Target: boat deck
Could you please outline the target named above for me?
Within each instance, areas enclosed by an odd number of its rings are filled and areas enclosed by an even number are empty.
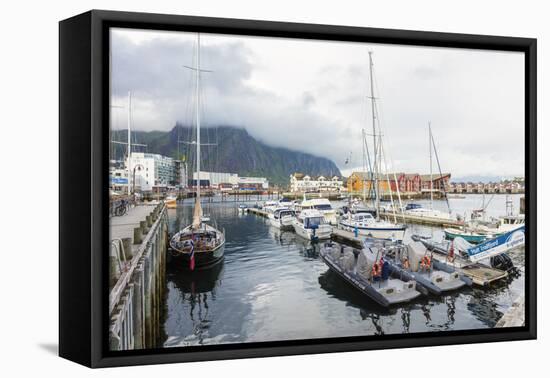
[[[481,286],[486,286],[493,282],[508,277],[508,272],[477,263],[475,263],[457,258],[452,264],[459,272],[471,278],[474,284]],[[447,258],[446,256],[434,253],[433,258],[445,263]]]

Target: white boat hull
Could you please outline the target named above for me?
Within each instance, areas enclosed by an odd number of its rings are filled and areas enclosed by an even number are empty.
[[[402,227],[397,227],[393,228],[389,227],[385,228],[375,227],[357,227],[357,231],[359,235],[366,236],[370,236],[375,238],[384,239],[393,239],[402,241],[404,238],[406,229]],[[354,233],[356,227],[342,222],[340,224],[340,228],[347,231]]]
[[[321,240],[330,239],[332,232],[332,227],[326,224],[319,226],[319,228],[315,230],[314,234],[313,229],[305,228],[299,223],[295,222],[293,227],[297,235],[308,240],[316,240],[314,239]]]

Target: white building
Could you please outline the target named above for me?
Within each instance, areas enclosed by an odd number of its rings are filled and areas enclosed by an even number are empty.
[[[258,190],[259,189],[268,189],[269,185],[267,178],[261,177],[239,177],[239,175],[235,173],[212,172],[200,171],[200,178],[201,182],[208,182],[209,186],[213,188],[220,188],[220,184],[227,191],[231,185],[231,189],[245,189],[245,188]],[[193,172],[193,181],[196,182],[198,177],[197,173]]]
[[[185,186],[187,178],[186,171],[186,164],[177,162],[173,159],[159,154],[155,154],[138,152],[134,152],[131,156],[130,163],[131,172],[130,185],[134,185],[134,176],[135,178],[135,189],[144,192],[165,188],[179,186]]]
[[[234,173],[214,172],[200,171],[200,181],[208,181],[210,186],[214,188],[218,188],[220,184],[230,184],[233,186],[238,185],[238,178],[239,180],[238,174]],[[196,181],[198,176],[195,171],[193,174],[193,180]]]
[[[269,183],[267,179],[268,178],[260,177],[240,177],[239,176],[237,185],[239,189],[268,189],[269,187]]]
[[[336,176],[331,177],[319,176],[312,176],[306,175],[299,173],[295,173],[290,176],[290,192],[310,192],[331,191],[331,192],[343,190],[343,181],[340,177]]]

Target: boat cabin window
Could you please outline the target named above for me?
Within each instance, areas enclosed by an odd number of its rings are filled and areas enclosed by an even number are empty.
[[[360,214],[356,215],[355,220],[358,221],[367,221],[373,219],[373,216],[371,214],[365,213]]]
[[[328,210],[332,210],[332,206],[329,204],[319,204],[314,206],[314,208],[318,210],[324,211]]]
[[[405,208],[405,210],[408,210],[419,209],[423,207],[419,204],[411,203],[413,204],[407,204]]]
[[[322,217],[313,217],[309,218],[305,218],[304,221],[304,225],[306,228],[310,228],[316,226],[320,226],[318,225],[324,224],[324,218]]]

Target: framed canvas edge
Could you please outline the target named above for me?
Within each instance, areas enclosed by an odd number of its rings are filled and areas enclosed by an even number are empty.
[[[82,332],[90,332],[90,360],[75,361],[91,367],[99,367],[260,357],[303,354],[430,346],[535,339],[536,335],[536,114],[536,39],[448,33],[424,32],[276,22],[227,19],[94,10],[81,15],[90,18],[91,57],[89,62],[91,75],[90,90],[91,94],[89,132],[91,152],[91,195],[89,199],[91,245],[87,252],[90,259],[89,274],[90,312],[89,325],[85,318],[81,324]],[[104,107],[108,89],[104,84],[107,73],[105,69],[105,27],[122,24],[133,25],[140,28],[184,30],[194,29],[207,30],[231,34],[244,34],[298,38],[345,40],[363,40],[367,37],[370,42],[443,47],[486,49],[524,52],[526,59],[526,124],[526,190],[529,256],[527,264],[529,275],[526,299],[526,327],[506,329],[498,332],[480,335],[431,335],[408,339],[400,338],[387,340],[347,341],[312,341],[309,345],[272,346],[250,347],[242,343],[242,348],[207,351],[188,352],[165,349],[158,353],[112,356],[105,352],[106,306],[102,283],[105,271],[105,263],[101,258],[102,249],[108,242],[108,235],[105,231],[107,187],[104,183],[108,160],[104,154],[105,130],[101,127],[108,124],[108,116]],[[66,185],[66,179],[62,178],[60,161],[60,185]],[[67,204],[60,201],[60,213]],[[63,137],[60,131],[60,152]],[[60,115],[64,105],[60,102]],[[74,97],[75,102],[84,100]]]

